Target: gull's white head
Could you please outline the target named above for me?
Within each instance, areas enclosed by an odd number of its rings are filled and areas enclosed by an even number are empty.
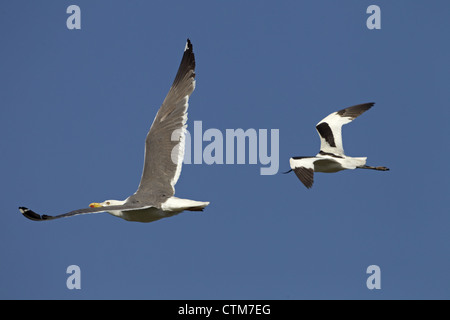
[[[125,200],[121,201],[122,200],[107,200],[101,203],[92,203],[88,206],[92,208],[103,207],[114,206],[119,205],[123,205],[125,202]]]

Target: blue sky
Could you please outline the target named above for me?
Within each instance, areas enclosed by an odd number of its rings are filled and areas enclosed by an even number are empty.
[[[450,82],[448,1],[190,1],[6,1],[0,9],[0,53],[1,149],[0,299],[450,299],[449,171],[447,167],[449,127],[448,95]],[[185,165],[175,190],[178,197],[212,202],[203,213],[188,212],[149,224],[127,222],[107,214],[87,215],[41,223],[26,220],[16,209],[22,205],[47,214],[62,213],[108,199],[124,199],[135,192],[140,179],[146,133],[176,74],[187,36],[192,40],[196,57],[197,87],[190,100],[188,128],[193,128],[193,121],[202,121],[203,129],[279,129],[279,174],[267,176],[259,175],[261,164],[219,165],[195,164]],[[345,152],[352,156],[368,156],[368,164],[391,167],[389,173],[361,170],[315,175],[315,185],[308,191],[293,174],[280,174],[289,169],[289,156],[316,155],[320,142],[314,126],[329,113],[351,105],[374,101],[376,106],[343,129]],[[66,29],[67,7],[73,3],[81,7],[81,30]],[[368,30],[366,8],[374,3],[381,8],[381,30]],[[81,270],[81,290],[67,290],[67,266],[78,265]],[[368,290],[366,268],[377,264],[381,270],[381,290]]]

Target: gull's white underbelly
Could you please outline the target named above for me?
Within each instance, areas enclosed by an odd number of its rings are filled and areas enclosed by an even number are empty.
[[[160,219],[172,216],[180,212],[166,212],[160,209],[152,207],[150,208],[142,209],[138,210],[118,211],[109,211],[107,212],[113,215],[122,218],[128,221],[145,222],[151,222],[156,221]]]
[[[151,207],[147,208],[134,210],[114,211],[109,211],[107,212],[117,217],[119,217],[128,221],[145,222],[152,222],[164,218],[173,216],[180,213],[185,210],[202,208],[207,206],[210,202],[203,202],[186,199],[181,199],[176,197],[172,197],[167,199],[164,203],[161,203],[161,210],[155,207]]]

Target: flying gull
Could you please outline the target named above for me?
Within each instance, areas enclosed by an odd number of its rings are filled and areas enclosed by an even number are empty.
[[[180,65],[174,81],[157,114],[146,137],[144,165],[141,180],[136,192],[125,200],[107,200],[101,203],[92,203],[88,208],[76,210],[55,216],[41,215],[25,207],[19,207],[20,212],[26,217],[32,220],[41,221],[73,216],[82,214],[106,212],[129,221],[150,222],[175,215],[185,210],[194,211],[202,211],[210,203],[178,198],[174,196],[175,191],[174,187],[180,176],[185,147],[185,137],[188,103],[189,98],[195,87],[195,61],[192,44],[188,38]]]
[[[319,172],[332,173],[347,169],[354,169],[358,168],[365,169],[369,169],[381,171],[388,171],[389,169],[385,167],[374,167],[365,165],[367,157],[349,157],[344,154],[341,130],[343,125],[349,123],[366,111],[372,107],[375,103],[365,103],[346,108],[331,114],[319,122],[316,126],[321,142],[320,152],[314,157],[294,157],[290,158],[290,165],[291,169],[287,173],[293,171],[304,185],[308,188],[312,187],[314,179],[314,172]]]

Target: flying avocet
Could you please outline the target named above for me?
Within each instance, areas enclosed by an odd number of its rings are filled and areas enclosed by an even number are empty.
[[[314,179],[314,172],[319,172],[332,173],[347,169],[354,169],[358,168],[365,169],[369,169],[381,171],[388,171],[389,169],[381,166],[375,167],[366,165],[366,161],[367,157],[349,157],[344,154],[341,129],[343,125],[349,123],[366,111],[372,107],[375,103],[364,103],[340,110],[329,115],[319,122],[316,126],[321,142],[320,152],[314,157],[294,157],[290,158],[290,164],[291,170],[285,173],[293,171],[304,185],[308,188],[312,187]]]

